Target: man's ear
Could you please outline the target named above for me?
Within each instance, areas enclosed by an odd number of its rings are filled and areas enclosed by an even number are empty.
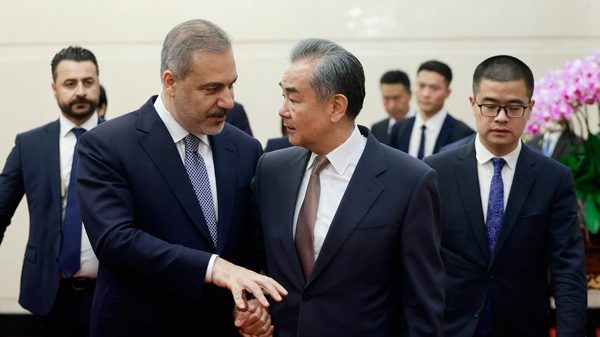
[[[173,72],[169,70],[168,70],[164,72],[162,77],[163,81],[164,91],[171,97],[175,96],[175,92],[177,84],[177,79]]]
[[[337,122],[341,120],[346,114],[348,105],[348,101],[345,95],[339,94],[335,94],[331,99],[331,118],[332,122]]]

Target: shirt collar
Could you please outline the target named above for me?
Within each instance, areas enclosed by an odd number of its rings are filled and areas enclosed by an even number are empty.
[[[82,128],[88,131],[92,129],[98,125],[98,117],[96,112],[94,112],[87,121],[80,126],[75,125],[73,122],[68,119],[62,114],[59,116],[60,134],[61,138],[65,136],[74,128]]]
[[[167,110],[161,98],[162,90],[158,95],[157,99],[154,103],[154,107],[158,114],[161,119],[165,125],[169,133],[172,138],[174,143],[177,143],[184,139],[190,132],[183,128],[172,116]],[[210,144],[207,135],[196,135],[203,143],[210,147]]]
[[[415,116],[415,125],[418,129],[423,125],[427,126],[427,130],[440,130],[448,113],[446,109],[442,109],[442,110],[430,118],[426,121],[424,121],[419,112]]]
[[[491,161],[492,158],[496,158],[497,157],[484,147],[480,140],[480,136],[478,132],[475,143],[476,157],[479,164],[483,165]],[[501,157],[501,158],[505,159],[506,163],[509,168],[513,170],[516,168],[516,164],[522,147],[521,141],[519,141],[517,147],[511,152],[506,155]]]
[[[356,125],[350,137],[343,143],[335,149],[326,155],[333,168],[334,168],[339,175],[343,175],[353,157],[353,154],[360,149],[361,137],[363,137],[360,133],[360,131]],[[317,155],[315,153],[311,153],[311,156],[309,160],[309,164],[306,169],[308,170],[312,168],[315,159]]]

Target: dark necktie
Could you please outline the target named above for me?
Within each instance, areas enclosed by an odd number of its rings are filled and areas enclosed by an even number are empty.
[[[199,203],[203,212],[212,240],[215,247],[217,247],[218,241],[218,236],[216,218],[210,183],[207,170],[203,158],[199,155],[198,150],[200,139],[192,134],[188,134],[185,138],[185,166]]]
[[[317,156],[314,161],[304,200],[301,207],[298,215],[295,242],[304,273],[306,279],[311,273],[315,261],[314,256],[314,244],[313,240],[316,217],[320,193],[320,172],[329,162],[325,156]]]
[[[422,124],[421,129],[422,130],[421,133],[420,144],[417,156],[418,159],[423,159],[424,155],[425,139],[426,126]]]
[[[67,200],[63,225],[63,235],[59,260],[59,264],[61,269],[67,278],[72,278],[75,273],[79,270],[80,264],[82,225],[82,221],[79,209],[76,188],[76,172],[78,161],[77,145],[80,137],[86,130],[82,128],[73,128],[72,131],[75,135],[77,140],[75,145],[67,195]]]
[[[491,182],[486,221],[486,225],[488,240],[488,246],[491,256],[493,255],[500,232],[501,227],[504,216],[504,188],[501,173],[502,169],[506,162],[503,158],[493,158],[492,161],[494,167],[494,171]],[[482,337],[488,335],[491,330],[492,315],[492,311],[489,300],[487,300],[482,311],[477,328]]]

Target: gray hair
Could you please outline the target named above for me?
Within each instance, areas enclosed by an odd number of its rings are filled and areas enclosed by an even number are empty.
[[[311,38],[299,41],[292,50],[290,55],[290,59],[292,63],[299,61],[316,61],[310,83],[311,87],[315,90],[318,100],[321,102],[337,94],[342,94],[347,98],[348,102],[347,113],[354,120],[362,109],[365,95],[365,77],[363,68],[359,60],[351,53],[337,44],[328,40]]]
[[[161,75],[168,70],[172,71],[179,80],[184,80],[190,72],[190,65],[194,52],[211,53],[222,53],[231,49],[231,42],[227,33],[215,24],[209,21],[197,19],[184,22],[174,27],[166,36],[163,45],[161,55]]]

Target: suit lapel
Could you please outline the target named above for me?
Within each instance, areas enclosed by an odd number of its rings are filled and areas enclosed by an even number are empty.
[[[333,219],[320,253],[315,263],[314,269],[307,281],[309,283],[317,277],[322,272],[367,213],[384,189],[384,187],[378,180],[377,176],[387,170],[382,150],[382,145],[376,140],[372,134],[369,134],[366,146],[354,172],[338,208]],[[361,133],[366,133],[366,129],[361,129]]]
[[[466,211],[467,218],[482,255],[486,261],[490,261],[490,256],[486,229],[481,202],[481,198],[478,178],[477,163],[473,141],[469,146],[465,147],[459,154],[459,163],[455,166],[454,171],[456,182],[458,186],[463,209]],[[479,202],[472,202],[475,200]]]
[[[189,179],[181,158],[173,141],[166,127],[158,115],[153,106],[153,99],[151,99],[140,109],[139,113],[137,129],[142,133],[139,142],[141,146],[152,161],[162,177],[170,187],[173,193],[195,224],[203,234],[209,243],[213,243],[201,209],[192,186]]]
[[[499,238],[495,249],[494,258],[500,253],[502,248],[514,226],[522,209],[526,203],[529,192],[536,178],[536,171],[534,170],[535,162],[530,160],[531,156],[528,152],[532,152],[526,146],[522,146],[517,163],[516,169],[507,203],[506,210]]]
[[[310,154],[310,151],[298,147],[293,150],[295,154],[286,161],[286,168],[279,174],[277,182],[278,200],[277,208],[280,209],[278,223],[283,225],[278,226],[282,242],[291,244],[284,244],[286,254],[294,272],[298,279],[300,284],[304,284],[304,275],[295,246],[293,227],[294,216],[299,190]]]
[[[439,152],[440,148],[445,145],[449,143],[448,140],[452,131],[453,127],[453,126],[456,122],[456,121],[451,115],[447,114],[442,126],[434,147],[433,153],[435,153]]]
[[[222,132],[217,135],[209,137],[210,141],[215,168],[216,182],[217,186],[218,214],[218,247],[217,252],[221,252],[224,248],[231,229],[231,219],[234,211],[235,197],[236,175],[237,164],[236,149],[235,145],[228,136],[229,131],[226,127]]]
[[[398,149],[399,149],[407,154],[409,150],[409,145],[412,132],[415,121],[415,117],[412,117],[408,119],[407,118],[406,122],[401,125],[401,129],[399,131],[399,137],[400,137]]]
[[[47,169],[46,171],[47,177],[46,181],[49,185],[49,188],[53,197],[54,205],[53,210],[58,213],[58,218],[62,220],[62,198],[66,191],[63,191],[62,177],[60,171],[60,123],[58,120],[47,125],[40,141],[40,146],[45,148],[44,152],[44,165]]]

